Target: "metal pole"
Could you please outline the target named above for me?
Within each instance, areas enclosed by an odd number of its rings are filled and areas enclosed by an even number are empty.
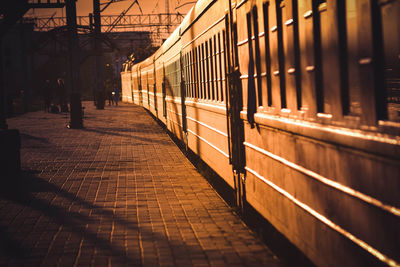
[[[78,42],[77,28],[76,15],[76,0],[66,0],[66,13],[67,17],[68,37],[68,71],[70,98],[70,122],[69,127],[77,129],[83,128],[82,109],[80,90],[79,77],[79,70],[78,55],[79,51]]]
[[[5,103],[6,99],[6,93],[4,81],[3,70],[3,58],[2,39],[3,39],[1,35],[0,36],[0,129],[4,130],[8,129],[8,126],[6,122],[5,107],[6,107]]]
[[[93,0],[93,5],[94,27],[94,48],[96,56],[95,63],[96,67],[95,84],[95,104],[98,109],[104,109],[105,99],[105,91],[103,77],[103,62],[100,38],[101,40],[101,27],[100,4],[100,0]]]

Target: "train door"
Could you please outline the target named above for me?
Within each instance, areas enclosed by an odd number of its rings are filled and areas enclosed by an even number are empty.
[[[156,78],[156,64],[154,59],[153,64],[153,80],[154,82],[153,86],[154,100],[154,104],[155,114],[157,118],[158,116],[158,112],[157,99],[157,95]]]
[[[134,103],[134,86],[133,82],[134,84],[133,73],[133,66],[131,65],[129,66],[130,70],[129,72],[130,74],[130,82],[131,98],[131,102]]]
[[[165,67],[163,64],[163,74],[162,91],[162,98],[163,114],[164,118],[167,118],[167,114],[166,97],[166,89],[165,72]]]
[[[180,76],[181,80],[180,85],[181,105],[182,123],[183,139],[187,150],[187,144],[188,146],[187,139],[187,126],[185,98],[186,98],[185,81],[186,78],[184,74],[184,61],[183,56],[181,51],[180,56]]]
[[[240,80],[240,76],[238,60],[237,41],[237,30],[236,23],[232,21],[232,10],[230,14],[226,14],[225,46],[225,57],[227,84],[226,88],[227,102],[227,123],[230,140],[229,148],[230,150],[230,159],[232,166],[234,177],[236,205],[243,211],[246,197],[245,190],[245,155],[243,141],[244,143],[244,127],[242,119],[240,117],[240,113],[243,107],[242,100],[242,89]]]
[[[139,95],[139,105],[143,106],[143,100],[142,89],[141,70],[139,66],[138,71],[138,76],[137,74],[138,79],[138,83]]]

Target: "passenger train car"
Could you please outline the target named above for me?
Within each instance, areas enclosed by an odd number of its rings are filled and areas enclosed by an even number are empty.
[[[244,209],[251,206],[312,261],[319,266],[400,266],[400,15],[400,0],[236,0],[199,0],[181,24],[154,55],[139,63],[126,62],[121,74],[123,101],[134,103],[147,109],[219,175],[235,192],[238,206]]]

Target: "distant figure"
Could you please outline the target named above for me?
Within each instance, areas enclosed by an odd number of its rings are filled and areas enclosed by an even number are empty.
[[[52,92],[50,82],[49,80],[46,80],[44,85],[43,92],[44,104],[45,112],[50,112],[51,110]]]
[[[119,97],[120,95],[119,90],[117,87],[114,91],[114,100],[116,104],[117,107],[118,105]]]
[[[114,105],[114,94],[112,93],[115,93],[110,90],[107,90],[107,94],[108,104],[109,106]]]
[[[64,82],[60,77],[58,80],[57,78],[58,90],[58,95],[59,99],[58,100],[61,112],[69,112],[67,100],[65,86]]]

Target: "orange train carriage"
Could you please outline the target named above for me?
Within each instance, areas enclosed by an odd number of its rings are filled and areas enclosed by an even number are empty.
[[[243,208],[250,205],[308,257],[311,261],[320,266],[400,266],[400,40],[400,1],[364,0],[302,0],[241,1],[203,0],[197,2],[181,24],[153,56],[137,64],[127,62],[121,75],[123,101],[136,103],[147,109],[217,173],[235,191],[238,205]]]

